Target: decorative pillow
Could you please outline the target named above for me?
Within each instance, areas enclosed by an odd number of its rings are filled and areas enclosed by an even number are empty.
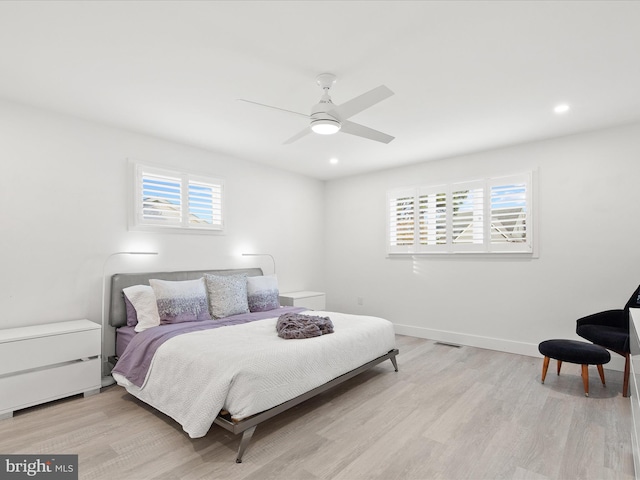
[[[170,281],[154,279],[150,279],[149,282],[155,294],[161,323],[165,324],[170,323],[179,323],[193,321],[210,320],[207,301],[207,296],[203,278],[185,281]]]
[[[140,332],[159,325],[160,321],[156,300],[152,287],[144,285],[136,285],[122,289],[126,300],[129,301],[135,311],[135,316],[137,320],[134,330]],[[127,322],[129,325],[129,311],[127,311]]]
[[[279,300],[279,292],[276,274],[267,276],[255,276],[247,277],[247,287],[248,305],[251,312],[259,312],[277,309],[280,307]]]
[[[127,297],[128,296],[124,295],[125,306],[126,310],[126,314],[127,326],[131,327],[135,327],[138,323],[137,316],[135,308]]]
[[[206,287],[209,298],[209,307],[212,318],[217,319],[237,314],[248,313],[249,309],[247,301],[247,274],[229,275],[217,275],[205,274]]]

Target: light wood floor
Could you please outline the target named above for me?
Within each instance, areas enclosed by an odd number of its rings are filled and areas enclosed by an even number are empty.
[[[390,361],[259,426],[241,464],[234,463],[239,438],[214,425],[205,438],[190,439],[174,421],[133,398],[118,386],[107,387],[101,394],[86,398],[79,396],[17,412],[14,417],[0,422],[0,454],[78,454],[80,478],[133,480],[152,479],[180,480],[193,479],[516,479],[632,479],[634,474],[630,442],[630,402],[621,395],[622,373],[606,370],[607,388],[602,388],[595,368],[591,367],[591,395],[584,397],[579,365],[564,364],[561,376],[555,376],[555,361],[544,385],[540,384],[541,359],[467,347],[455,348],[412,337],[398,336],[400,372],[394,373]]]

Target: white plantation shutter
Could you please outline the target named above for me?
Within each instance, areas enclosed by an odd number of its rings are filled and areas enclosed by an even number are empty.
[[[490,249],[495,252],[532,252],[531,231],[531,175],[524,174],[515,176],[492,179],[487,183],[490,191],[490,228],[491,232]]]
[[[167,225],[180,225],[182,222],[182,193],[181,189],[182,185],[179,177],[150,172],[139,175],[139,181],[141,209],[139,210],[141,222],[150,224]]]
[[[473,182],[453,185],[451,196],[451,224],[452,244],[454,248],[463,251],[480,251],[484,249],[484,189],[484,181]]]
[[[434,187],[422,187],[418,189],[418,208],[419,220],[418,224],[419,242],[419,251],[425,251],[441,249],[447,244],[447,223],[448,211],[447,190],[445,186],[436,186]]]
[[[222,199],[223,187],[221,183],[212,183],[204,181],[189,180],[188,189],[188,199],[189,221],[190,226],[201,228],[217,228],[221,229],[223,225],[222,210]]]
[[[221,180],[162,169],[141,165],[135,165],[135,172],[136,183],[135,188],[135,226],[147,226],[222,231],[224,226],[223,211],[223,184]]]
[[[415,231],[415,206],[416,202],[415,193],[415,189],[403,189],[393,191],[388,193],[387,200],[388,209],[387,216],[388,226],[387,230],[388,234],[388,243],[389,251],[395,253],[408,253],[414,251],[415,240],[416,236]]]
[[[453,253],[532,253],[531,172],[525,174],[447,185],[399,189],[387,192],[388,250],[389,254]]]

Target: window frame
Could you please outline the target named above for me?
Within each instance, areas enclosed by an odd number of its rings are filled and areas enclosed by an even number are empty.
[[[388,256],[417,255],[500,254],[511,254],[537,256],[534,220],[534,171],[529,171],[522,173],[446,184],[397,188],[387,191],[386,247]],[[511,202],[524,202],[522,208],[519,217],[514,218],[515,212],[508,212],[511,231],[518,228],[518,223],[524,226],[524,241],[512,241],[494,242],[493,237],[495,228],[491,220],[500,215],[492,202],[493,188],[503,186],[506,192],[512,194]],[[391,202],[401,195],[405,198],[413,197],[413,235],[411,244],[405,243],[401,245],[394,244],[393,233],[395,226]],[[446,198],[444,207],[440,203],[438,215],[444,216],[444,222],[440,221],[438,229],[444,230],[445,242],[423,243],[424,224],[421,212],[423,198],[430,195]],[[472,206],[470,210],[474,225],[468,224],[475,232],[466,232],[464,241],[456,242],[454,235],[454,222],[458,214],[456,208],[461,202],[454,202],[454,193],[468,191],[476,192],[471,196]],[[524,192],[517,191],[517,186],[524,186]],[[437,235],[432,230],[431,235],[442,238],[443,234]],[[480,196],[482,208],[478,208]],[[514,185],[513,189],[507,189],[510,185]],[[471,203],[465,202],[468,207]],[[481,236],[481,241],[476,240]]]
[[[160,166],[131,162],[132,194],[129,222],[130,229],[160,232],[200,233],[211,234],[225,234],[226,217],[225,212],[225,183],[223,179],[216,177],[176,170]],[[165,180],[179,185],[179,204],[175,204],[177,211],[176,218],[173,222],[170,216],[155,220],[144,214],[145,207],[143,189],[143,179],[156,177],[160,181]],[[193,219],[195,215],[193,211],[198,208],[194,206],[194,198],[198,196],[190,193],[190,188],[202,186],[212,188],[211,206],[210,213],[212,219],[211,223],[195,223]]]

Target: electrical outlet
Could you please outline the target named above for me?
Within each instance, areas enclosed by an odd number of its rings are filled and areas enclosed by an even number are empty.
[[[362,306],[364,302],[363,303],[363,298],[361,297],[357,297],[357,305]]]

